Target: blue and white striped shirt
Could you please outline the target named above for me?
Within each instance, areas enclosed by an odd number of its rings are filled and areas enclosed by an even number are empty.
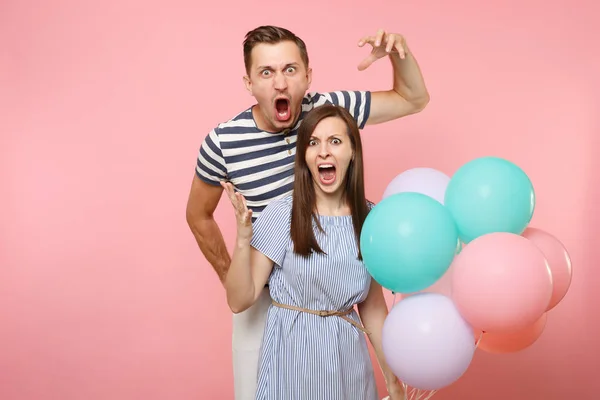
[[[248,208],[253,211],[253,222],[257,218],[265,207],[273,200],[281,198],[292,192],[293,186],[297,131],[306,113],[315,107],[325,104],[334,104],[346,108],[355,119],[360,129],[364,128],[370,113],[371,91],[336,91],[325,93],[307,93],[302,102],[302,114],[293,129],[275,133],[263,131],[257,127],[253,117],[251,107],[240,113],[228,121],[218,125],[206,136],[199,150],[196,169],[197,176],[206,183],[218,185],[221,180],[229,180],[246,199]]]

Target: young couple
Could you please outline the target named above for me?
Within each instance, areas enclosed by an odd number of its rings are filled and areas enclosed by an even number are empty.
[[[365,199],[361,140],[359,130],[368,124],[381,123],[422,111],[428,101],[428,94],[417,64],[402,36],[379,31],[375,36],[362,38],[358,45],[371,44],[372,52],[358,67],[362,70],[383,56],[390,57],[394,73],[393,88],[387,92],[347,91],[307,94],[312,76],[305,43],[287,29],[265,25],[248,33],[244,42],[245,86],[257,100],[256,104],[211,131],[201,145],[187,208],[187,219],[202,252],[218,274],[226,289],[228,304],[234,313],[233,342],[235,399],[312,399],[377,400],[377,390],[365,335],[370,339],[385,377],[391,400],[404,399],[402,386],[389,370],[381,349],[381,333],[387,310],[381,287],[370,277],[361,260],[359,242],[360,230],[372,204]],[[236,211],[238,238],[231,258],[212,215],[224,189]]]

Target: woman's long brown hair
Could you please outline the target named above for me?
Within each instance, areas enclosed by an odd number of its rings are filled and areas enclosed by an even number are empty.
[[[360,248],[360,233],[364,222],[369,212],[369,208],[365,194],[362,146],[359,129],[354,119],[345,108],[333,105],[324,105],[315,108],[307,113],[300,126],[297,137],[295,164],[295,177],[293,189],[293,199],[291,221],[291,236],[294,246],[294,252],[307,257],[312,252],[324,253],[316,241],[313,229],[313,221],[316,222],[318,228],[323,231],[316,214],[316,197],[313,179],[306,161],[305,155],[311,136],[319,122],[326,118],[335,117],[342,119],[347,127],[347,132],[354,152],[354,156],[348,167],[345,179],[344,195],[351,212],[359,258],[362,259]]]

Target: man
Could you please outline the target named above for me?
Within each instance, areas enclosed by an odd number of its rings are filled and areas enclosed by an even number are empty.
[[[243,46],[246,75],[244,79],[246,88],[256,100],[256,104],[216,127],[205,137],[199,151],[195,176],[192,183],[187,206],[187,221],[203,254],[223,282],[230,264],[230,257],[219,228],[212,216],[222,195],[221,180],[229,180],[246,199],[248,208],[253,211],[253,221],[260,217],[260,213],[269,202],[286,195],[292,190],[296,133],[304,114],[311,109],[326,103],[332,103],[345,107],[353,116],[361,129],[368,124],[377,124],[420,112],[429,101],[429,96],[419,68],[402,35],[378,31],[375,36],[366,36],[358,42],[359,47],[369,43],[373,50],[357,67],[361,71],[380,58],[389,57],[393,68],[393,87],[387,91],[342,91],[327,93],[307,93],[311,83],[312,73],[305,43],[289,30],[272,26],[261,26],[247,33]],[[267,309],[271,302],[266,288],[259,301],[250,309],[233,317],[233,356],[235,396],[236,400],[254,399],[259,355]]]

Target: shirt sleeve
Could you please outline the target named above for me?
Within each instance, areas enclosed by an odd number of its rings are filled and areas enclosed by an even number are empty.
[[[250,245],[273,261],[276,265],[281,266],[283,263],[290,238],[291,210],[291,198],[282,198],[284,199],[274,200],[267,205],[253,224],[253,234]]]
[[[332,92],[327,92],[322,94],[323,97],[330,102],[335,105],[343,107],[353,116],[358,125],[359,129],[363,129],[370,115],[371,99],[371,91],[334,91]]]
[[[214,128],[205,138],[202,143],[199,150],[197,159],[196,174],[200,179],[209,184],[214,185],[219,185],[221,180],[227,179],[227,169],[220,145],[219,136]]]

